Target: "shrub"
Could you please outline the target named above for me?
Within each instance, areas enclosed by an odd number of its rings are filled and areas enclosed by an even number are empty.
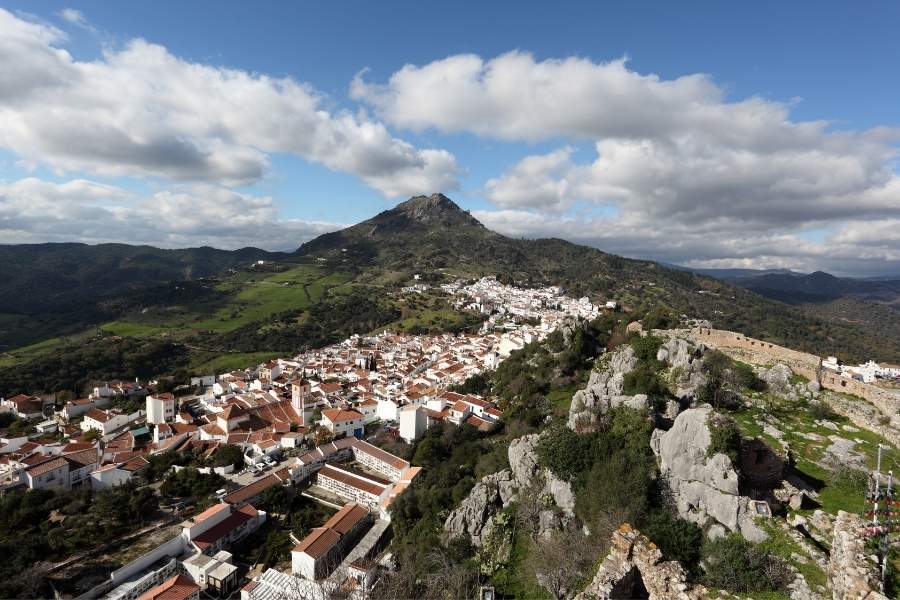
[[[632,371],[626,373],[623,379],[623,393],[627,395],[646,394],[649,396],[663,396],[667,394],[668,390],[658,373],[657,366],[660,364],[655,360],[651,362],[639,362]]]
[[[655,360],[659,349],[662,345],[662,339],[658,337],[649,335],[645,336],[635,336],[630,340],[630,344],[633,349],[638,360],[643,361]]]
[[[706,454],[711,457],[718,453],[722,453],[729,457],[736,467],[741,443],[741,437],[739,428],[733,419],[720,415],[714,415],[708,422],[711,440]]]
[[[722,589],[732,593],[785,592],[789,583],[793,580],[793,573],[784,561],[770,552],[762,549],[745,540],[738,534],[731,535],[706,543],[702,550],[704,574],[702,580],[705,585],[712,588]]]
[[[562,424],[553,427],[541,438],[536,449],[539,462],[560,478],[568,481],[589,470],[593,461],[595,436],[578,434]]]
[[[673,515],[670,511],[662,509],[651,510],[640,524],[640,530],[659,547],[667,560],[678,560],[687,570],[698,566],[703,539],[702,530],[695,524]]]
[[[808,410],[811,417],[817,420],[830,420],[834,415],[830,408],[826,403],[819,401],[815,401],[810,403],[809,402]]]

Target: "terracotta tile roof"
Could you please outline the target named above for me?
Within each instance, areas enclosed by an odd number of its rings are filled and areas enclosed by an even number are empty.
[[[135,472],[143,469],[149,466],[149,461],[142,456],[138,456],[130,459],[121,465],[121,468],[128,471]]]
[[[33,477],[38,476],[53,470],[64,466],[68,466],[69,463],[62,457],[57,457],[37,464],[26,469],[26,471]]]
[[[85,413],[85,418],[90,418],[101,423],[105,423],[111,418],[109,414],[96,408],[93,407]]]
[[[385,486],[370,481],[341,469],[336,468],[332,465],[327,464],[322,467],[318,474],[319,477],[326,477],[353,487],[375,496],[379,496],[385,491]]]
[[[330,409],[330,410],[321,411],[323,416],[333,423],[336,423],[355,420],[364,418],[362,414],[355,410]]]
[[[185,600],[192,597],[199,592],[199,587],[192,581],[190,577],[183,573],[174,576],[161,584],[149,590],[140,596],[137,600]]]
[[[410,466],[408,462],[363,440],[353,439],[352,444],[356,451],[365,453],[398,469],[404,469]]]
[[[343,536],[350,532],[355,526],[367,516],[368,512],[365,508],[358,504],[354,503],[349,503],[344,506],[325,523],[324,527],[332,529]]]
[[[62,455],[63,458],[77,466],[74,468],[80,468],[92,464],[99,463],[100,459],[96,450],[97,449],[88,449]]]
[[[213,516],[217,514],[223,510],[228,510],[230,505],[223,503],[218,503],[208,508],[199,514],[192,519],[195,524],[198,524]]]
[[[225,519],[193,539],[192,542],[202,551],[213,545],[219,540],[251,519],[256,517],[258,513],[255,508],[250,505],[246,505],[234,511]]]
[[[327,554],[339,541],[341,537],[337,532],[326,527],[320,527],[315,529],[298,544],[292,551],[295,552],[306,553],[314,559],[318,559]]]
[[[261,494],[267,489],[281,484],[282,480],[274,474],[269,474],[228,494],[222,498],[222,502],[232,505],[242,504],[255,498]]]

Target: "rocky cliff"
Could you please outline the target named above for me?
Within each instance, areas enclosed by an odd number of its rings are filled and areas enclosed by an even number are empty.
[[[542,534],[574,518],[575,497],[569,483],[560,479],[538,464],[536,449],[541,434],[530,434],[513,440],[508,450],[509,468],[483,478],[473,487],[469,494],[447,518],[444,525],[445,536],[449,539],[461,536],[468,537],[474,546],[482,548],[494,532],[495,517],[514,500],[521,491],[526,491],[529,495],[541,499],[543,508],[538,513],[537,533]]]
[[[752,520],[758,516],[755,502],[739,494],[739,474],[727,455],[720,453],[708,456],[711,439],[709,420],[714,413],[711,407],[704,406],[683,411],[675,420],[669,431],[655,430],[652,438],[651,446],[658,459],[661,472],[667,479],[680,516],[708,529],[708,534],[712,537],[724,534],[726,530],[738,532],[750,541],[760,541],[766,538],[765,532]]]

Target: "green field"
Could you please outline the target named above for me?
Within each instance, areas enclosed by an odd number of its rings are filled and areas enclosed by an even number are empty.
[[[277,313],[307,307],[320,299],[328,289],[345,283],[349,280],[349,276],[337,273],[323,274],[320,267],[313,266],[299,266],[287,271],[259,278],[236,282],[223,282],[218,289],[228,297],[228,302],[206,318],[190,323],[192,329],[226,332]]]
[[[0,354],[0,367],[6,367],[25,362],[54,350],[61,346],[65,341],[61,338],[52,338],[43,341]]]

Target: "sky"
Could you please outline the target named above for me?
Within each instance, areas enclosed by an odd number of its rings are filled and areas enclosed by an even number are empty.
[[[787,268],[857,276],[900,275],[900,179],[897,172],[900,82],[893,74],[900,59],[900,4],[884,2],[856,5],[834,2],[675,3],[381,2],[0,2],[0,243],[79,241],[291,250],[314,236],[363,220],[411,196],[442,191],[494,230],[516,237],[559,237],[618,254],[698,267]]]

